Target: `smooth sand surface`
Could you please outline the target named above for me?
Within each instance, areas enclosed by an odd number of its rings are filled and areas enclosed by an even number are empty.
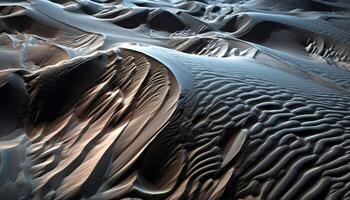
[[[285,200],[308,199],[350,199],[350,3],[346,0],[209,0],[197,1],[173,0],[0,0],[0,200],[19,199],[118,199],[183,200],[250,199]]]

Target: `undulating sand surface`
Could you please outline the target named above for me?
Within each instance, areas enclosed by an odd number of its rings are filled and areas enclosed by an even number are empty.
[[[263,199],[270,200],[325,199],[350,199],[350,2],[346,0],[206,0],[199,1],[167,0],[0,0],[0,200],[25,199],[129,199],[170,200]]]

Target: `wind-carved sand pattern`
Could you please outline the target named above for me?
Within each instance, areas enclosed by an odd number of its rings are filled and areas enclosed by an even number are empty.
[[[42,0],[12,1],[0,0],[0,199],[184,199],[277,199],[350,199],[350,4],[345,0],[299,0],[191,1],[87,0],[81,1],[59,0]]]

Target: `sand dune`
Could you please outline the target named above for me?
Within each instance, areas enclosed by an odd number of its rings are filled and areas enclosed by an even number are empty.
[[[174,0],[82,0],[78,1],[64,0],[0,0],[0,199],[218,199],[346,199],[350,198],[350,24],[350,4],[345,0],[299,0],[295,1],[247,0],[196,1]]]

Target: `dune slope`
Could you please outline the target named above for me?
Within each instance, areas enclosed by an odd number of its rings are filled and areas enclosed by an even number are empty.
[[[345,0],[274,1],[270,0],[211,0],[197,1],[175,0],[77,0],[0,0],[0,199],[214,199],[350,199],[350,4]]]

